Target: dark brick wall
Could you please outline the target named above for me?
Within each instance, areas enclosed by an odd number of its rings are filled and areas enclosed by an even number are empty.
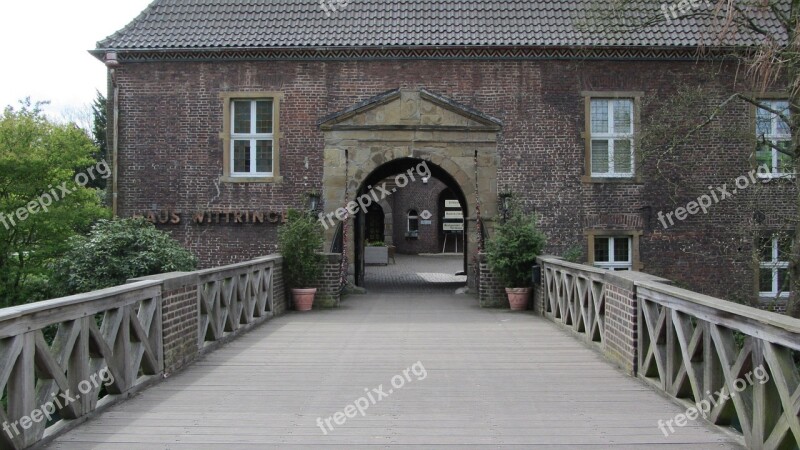
[[[392,213],[393,217],[393,240],[397,253],[406,254],[433,253],[441,253],[442,245],[439,239],[441,224],[440,225],[438,202],[440,194],[448,187],[440,181],[432,177],[426,185],[419,180],[409,184],[392,195],[391,199],[393,203]],[[423,219],[419,218],[420,222],[418,238],[406,237],[407,225],[407,212],[413,209],[420,215],[426,209],[432,214],[430,226],[421,224]]]
[[[316,123],[320,118],[387,90],[426,88],[504,121],[498,141],[500,164],[497,182],[499,191],[514,191],[527,209],[535,208],[549,240],[546,252],[557,255],[577,244],[586,248],[585,230],[614,228],[621,217],[632,217],[642,232],[641,255],[644,270],[706,294],[743,301],[755,292],[752,249],[747,231],[742,231],[752,220],[752,204],[766,204],[767,213],[793,214],[792,202],[758,201],[756,188],[714,206],[707,215],[697,215],[663,231],[654,214],[670,211],[711,187],[727,183],[749,170],[750,145],[741,140],[719,138],[719,130],[703,131],[675,157],[691,167],[674,166],[665,174],[658,174],[647,161],[642,184],[591,184],[580,181],[584,171],[584,101],[580,91],[641,91],[649,102],[641,114],[646,115],[682,83],[705,83],[725,99],[736,82],[736,67],[717,63],[637,61],[402,61],[300,62],[162,62],[125,64],[115,71],[120,90],[120,145],[119,212],[122,217],[149,210],[240,209],[281,210],[288,206],[302,206],[302,192],[322,189],[323,136]],[[285,95],[281,105],[280,168],[284,181],[277,184],[234,184],[218,182],[222,172],[222,103],[218,94],[227,91],[280,91]],[[185,221],[179,226],[162,226],[200,257],[204,267],[243,260],[275,251],[275,225],[192,225]],[[752,129],[748,105],[738,104],[720,117],[725,124],[741,129]],[[792,188],[772,183],[759,193],[767,198]],[[698,74],[706,67],[720,70],[712,82],[703,81]],[[669,195],[667,179],[684,186],[677,197]]]
[[[325,255],[325,261],[323,264],[323,274],[316,286],[318,290],[315,298],[314,305],[315,309],[336,307],[339,306],[341,294],[341,261],[342,255],[339,253],[329,253]],[[291,296],[290,291],[287,295]]]
[[[490,270],[487,262],[485,254],[479,254],[479,266],[478,289],[479,302],[481,307],[502,308],[509,308],[510,306],[507,295],[505,291],[505,287],[494,275]]]
[[[163,338],[165,373],[172,373],[194,360],[198,353],[198,293],[196,285],[189,285],[162,292],[162,306]]]
[[[287,296],[283,275],[283,268],[282,264],[275,264],[273,267],[273,305],[275,317],[283,314],[290,309],[290,297]]]
[[[629,373],[635,373],[637,365],[637,302],[635,294],[635,287],[630,283],[620,282],[616,284],[609,283],[605,284],[605,341],[602,346],[607,357],[613,360],[621,367]]]

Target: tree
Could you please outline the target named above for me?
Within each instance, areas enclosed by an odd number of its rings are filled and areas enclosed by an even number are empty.
[[[95,154],[95,159],[98,161],[107,160],[107,100],[103,94],[97,91],[96,97],[91,106],[93,119],[92,124],[92,130],[93,138],[98,150]],[[101,189],[106,189],[106,179],[101,179],[91,186]]]
[[[154,225],[142,218],[134,219],[100,220],[92,228],[89,234],[74,236],[68,241],[68,249],[56,264],[56,281],[63,290],[63,294],[75,294],[123,284],[132,278],[174,271],[191,271],[197,267],[197,259],[167,233],[156,229]]]
[[[797,172],[797,158],[800,153],[800,27],[800,0],[718,0],[661,2],[653,0],[604,0],[588,11],[582,26],[591,25],[593,33],[611,33],[686,32],[677,25],[691,23],[703,30],[695,37],[699,39],[698,56],[705,54],[725,58],[737,62],[743,67],[748,86],[739,88],[725,96],[716,96],[716,104],[706,108],[706,116],[689,127],[672,131],[673,137],[662,140],[661,153],[667,155],[693,136],[713,127],[720,114],[734,102],[744,102],[778,118],[791,133],[791,141],[787,144],[776,143],[758,135],[751,157],[756,160],[767,151],[773,150]],[[800,221],[796,215],[800,212],[800,191],[796,177],[788,177],[781,181],[792,188],[785,191],[794,197],[795,215],[785,225],[793,230],[794,238],[789,257],[788,280],[790,294],[786,313],[800,318]],[[769,91],[783,91],[789,107],[785,109],[762,99],[763,94]],[[695,98],[714,99],[715,95],[702,95]],[[752,229],[759,229],[757,218]]]
[[[88,168],[96,178],[100,174],[92,155],[96,151],[93,143],[84,131],[72,124],[56,124],[47,119],[41,111],[41,103],[33,104],[26,98],[19,109],[7,107],[0,118],[0,307],[44,299],[50,296],[48,264],[63,253],[68,238],[78,233],[85,232],[94,221],[110,214],[101,205],[101,199],[96,190],[81,184],[89,177]]]

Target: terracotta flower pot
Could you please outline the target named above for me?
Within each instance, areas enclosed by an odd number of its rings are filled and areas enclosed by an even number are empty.
[[[317,288],[305,289],[295,289],[291,289],[295,310],[300,311],[310,311],[312,308]]]
[[[532,288],[528,287],[528,288],[505,288],[509,301],[511,310],[519,311],[520,310],[526,310],[527,308],[529,298]]]

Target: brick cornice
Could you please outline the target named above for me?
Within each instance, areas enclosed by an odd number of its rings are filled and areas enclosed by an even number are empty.
[[[317,60],[321,61],[354,60],[440,59],[447,60],[533,60],[548,59],[571,60],[711,60],[729,58],[730,50],[707,50],[702,54],[694,47],[655,48],[651,47],[617,47],[609,48],[597,47],[585,48],[563,47],[449,47],[421,48],[401,47],[397,48],[303,48],[235,49],[229,48],[207,49],[145,49],[141,50],[107,49],[99,49],[91,52],[101,60],[106,52],[115,52],[120,63],[163,61],[244,61]]]

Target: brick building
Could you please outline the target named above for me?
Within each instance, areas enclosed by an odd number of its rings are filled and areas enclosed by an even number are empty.
[[[479,239],[478,220],[489,237],[498,218],[501,193],[516,196],[527,210],[535,210],[549,239],[547,252],[558,255],[580,248],[583,261],[612,269],[644,270],[705,293],[740,301],[774,297],[782,276],[783,240],[773,238],[796,213],[793,208],[794,177],[757,177],[734,196],[714,203],[705,213],[685,212],[690,202],[724,184],[731,186],[759,162],[766,162],[773,176],[785,171],[780,155],[768,149],[755,152],[756,133],[778,141],[786,139],[776,118],[736,101],[718,116],[725,126],[750,133],[750,137],[733,135],[712,125],[660,160],[636,145],[640,124],[655,116],[683,85],[700,86],[720,101],[742,87],[735,62],[720,58],[713,48],[698,56],[702,36],[716,25],[697,19],[659,23],[632,32],[585,32],[591,0],[541,2],[432,0],[428,2],[352,2],[336,5],[299,0],[253,2],[157,0],[127,27],[101,42],[92,53],[108,65],[110,121],[110,142],[115,142],[114,209],[119,216],[146,215],[169,231],[208,266],[243,260],[276,250],[276,229],[286,207],[305,207],[308,196],[321,196],[324,217],[403,173],[411,175],[421,162],[427,162],[433,183],[398,187],[396,202],[426,198],[437,205],[430,227],[432,237],[407,244],[407,252],[427,251],[442,241],[440,193],[445,190],[464,208],[466,241],[465,264],[472,283]],[[349,253],[358,279],[360,248],[375,223],[359,213],[351,222]],[[409,206],[392,210],[392,240],[407,239]],[[329,249],[341,249],[341,229],[332,223],[325,231]],[[782,109],[780,89],[769,94]],[[771,251],[757,248],[764,241]]]

